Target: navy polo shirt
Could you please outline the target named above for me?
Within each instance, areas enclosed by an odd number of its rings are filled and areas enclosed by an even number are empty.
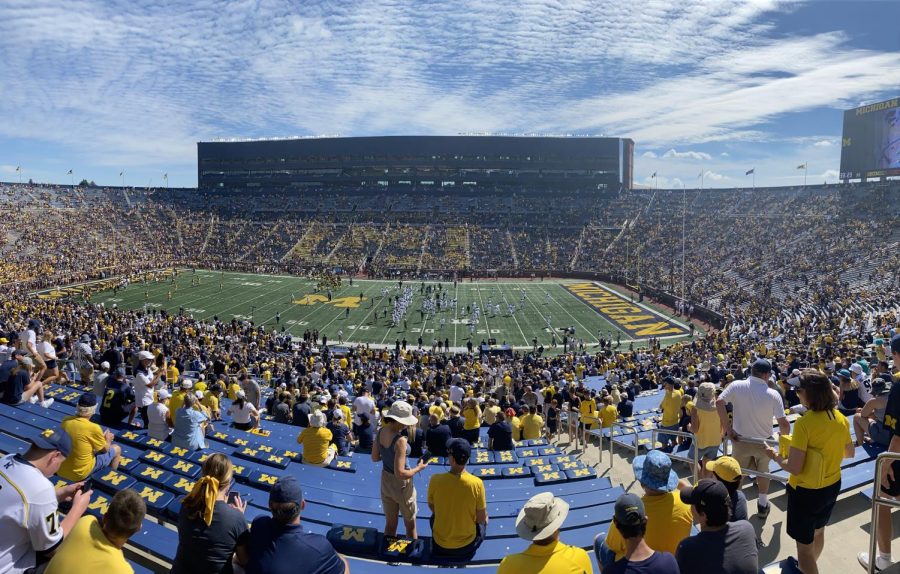
[[[283,525],[276,523],[271,516],[261,516],[252,521],[248,546],[249,560],[246,569],[247,574],[344,574],[344,564],[335,550],[324,536],[304,532],[301,525]]]

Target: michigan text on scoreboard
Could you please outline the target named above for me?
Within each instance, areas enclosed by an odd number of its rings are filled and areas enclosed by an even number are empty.
[[[568,291],[599,313],[611,323],[630,336],[635,338],[658,337],[675,337],[689,334],[689,329],[682,325],[652,312],[645,307],[636,305],[618,293],[593,283],[576,283],[562,286]]]

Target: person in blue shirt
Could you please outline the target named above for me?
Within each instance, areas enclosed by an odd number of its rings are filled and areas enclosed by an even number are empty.
[[[171,435],[171,439],[173,446],[194,450],[200,450],[206,448],[204,434],[208,419],[205,413],[196,409],[197,399],[193,393],[189,392],[184,395],[184,402],[181,408],[177,409],[173,423],[174,429]]]
[[[349,574],[350,568],[345,559],[337,553],[326,538],[321,535],[304,532],[300,523],[301,513],[305,506],[300,485],[295,476],[287,475],[279,478],[270,491],[269,502],[270,516],[260,516],[252,521],[248,546],[248,561],[245,568],[246,574]]]
[[[128,424],[132,422],[136,414],[135,395],[133,388],[125,381],[125,368],[119,368],[107,380],[100,408],[100,418],[103,425],[114,426],[120,424],[124,418],[128,417]]]
[[[426,449],[432,456],[446,457],[447,453],[446,445],[452,437],[450,428],[447,424],[440,420],[437,414],[431,414],[429,417],[429,424],[428,428],[425,432],[425,441]]]
[[[360,424],[353,423],[353,436],[357,439],[354,443],[354,452],[364,454],[371,454],[374,438],[374,430],[369,417],[368,413],[359,413]]]
[[[334,409],[331,420],[327,425],[327,429],[331,431],[332,435],[332,444],[334,444],[339,456],[347,456],[349,453],[352,436],[349,429],[345,423],[343,411],[339,409]]]

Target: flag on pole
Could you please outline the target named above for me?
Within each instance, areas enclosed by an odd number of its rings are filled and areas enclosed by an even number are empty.
[[[703,176],[703,172],[702,169],[698,175],[698,179],[701,179]]]
[[[751,168],[751,169],[745,172],[745,175],[750,175],[755,173],[755,168]]]
[[[124,171],[123,171],[119,173],[119,175],[120,177],[124,175]]]
[[[17,166],[15,170],[17,172],[21,172],[21,167],[19,166]]]
[[[168,178],[168,174],[166,173],[165,172],[163,177],[166,179]]]
[[[653,175],[652,173],[651,178],[656,178],[657,176],[657,172],[653,172]]]
[[[71,175],[73,174],[73,170],[71,169],[67,171],[67,175]]]
[[[796,169],[800,170],[801,169],[807,169],[807,163],[803,163],[805,164],[798,165]]]

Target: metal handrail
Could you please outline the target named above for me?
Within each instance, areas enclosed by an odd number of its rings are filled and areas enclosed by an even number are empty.
[[[882,480],[882,466],[888,461],[893,461],[900,460],[900,453],[896,452],[882,452],[876,459],[875,467],[874,486],[872,498],[871,523],[870,529],[869,552],[869,558],[867,572],[870,574],[874,574],[877,554],[878,506],[887,506],[891,508],[900,508],[900,500],[881,496]]]
[[[602,460],[603,447],[602,438],[603,440],[602,431],[603,429],[601,420],[597,417],[585,416],[584,418],[592,424],[596,424],[598,429],[600,430],[600,434],[598,442],[598,467]],[[585,442],[584,446],[585,452],[590,442],[589,437]]]
[[[693,462],[692,469],[693,482],[696,484],[699,478],[699,449],[696,445],[696,437],[693,433],[682,431],[653,428],[651,431],[651,447],[655,448],[657,435],[661,433],[693,439],[693,457],[684,457],[670,453],[666,453],[670,459],[688,462]]]
[[[742,467],[741,470],[742,475],[749,476],[753,476],[767,478],[782,483],[787,483],[788,477],[767,472],[748,469]],[[740,442],[755,444],[760,444],[773,447],[777,449],[779,444],[777,439],[761,439],[757,438],[741,437]],[[728,453],[729,451],[728,447],[731,442],[733,451],[733,439],[726,436],[724,440],[723,452]]]
[[[620,428],[624,430],[623,435],[631,434],[635,434],[634,456],[638,456],[639,451],[637,437],[638,430],[622,422],[614,422],[610,428],[609,452],[610,456],[609,465],[611,469],[614,461],[613,456],[613,448],[614,438],[613,434],[616,428]]]

